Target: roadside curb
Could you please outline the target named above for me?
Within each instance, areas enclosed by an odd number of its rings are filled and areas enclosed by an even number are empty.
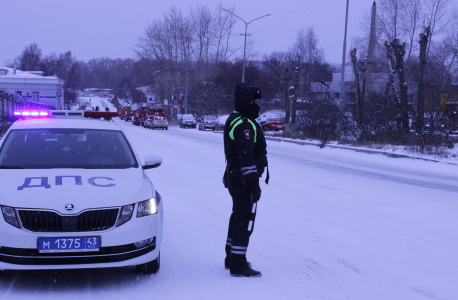
[[[433,162],[442,163],[453,165],[458,165],[458,163],[444,161],[433,159],[426,158],[413,156],[402,154],[398,154],[384,151],[368,149],[364,149],[348,146],[335,145],[331,144],[326,144],[326,147],[341,149],[350,150],[363,153],[372,154],[379,154],[394,158],[405,158],[414,159]],[[270,140],[272,141],[292,143],[302,145],[319,146],[319,143],[313,142],[301,141],[291,140],[280,138],[265,136],[266,140]],[[220,132],[215,131],[215,133],[223,133],[222,131]]]

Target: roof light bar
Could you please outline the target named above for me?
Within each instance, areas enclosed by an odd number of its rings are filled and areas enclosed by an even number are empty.
[[[49,116],[49,112],[48,111],[30,110],[20,110],[18,111],[14,111],[14,116],[21,117],[45,117]]]

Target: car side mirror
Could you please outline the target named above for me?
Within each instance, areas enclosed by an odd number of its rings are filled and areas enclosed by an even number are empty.
[[[146,170],[146,169],[150,169],[158,167],[162,164],[162,157],[158,156],[159,155],[148,154],[146,155],[145,156],[145,164],[143,165],[143,169]]]

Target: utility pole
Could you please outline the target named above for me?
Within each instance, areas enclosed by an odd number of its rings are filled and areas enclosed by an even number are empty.
[[[417,92],[417,98],[416,121],[416,128],[417,132],[421,132],[423,128],[424,124],[425,100],[425,71],[427,60],[426,62],[427,57],[426,56],[428,40],[430,33],[430,27],[426,27],[424,32],[419,35],[420,39],[419,44],[420,42],[420,62],[419,73],[420,77]]]
[[[347,0],[346,9],[345,29],[344,35],[343,50],[342,60],[341,77],[341,100],[344,100],[344,89],[345,69],[345,65],[346,49],[347,29],[348,20],[349,0]]]
[[[365,89],[363,97],[365,102],[371,102],[372,81],[373,64],[374,58],[374,53],[376,38],[376,5],[375,0],[372,7],[371,23],[370,34],[368,54],[366,62],[366,76],[365,85],[364,89]]]
[[[187,114],[188,98],[188,59],[187,59],[186,63],[186,67],[185,82],[186,80],[185,85],[185,114]],[[199,76],[199,74],[196,75]]]
[[[289,127],[290,121],[290,103],[289,86],[290,82],[289,73],[289,68],[288,64],[285,68],[284,75],[284,91],[285,105],[286,103],[285,109],[286,113],[285,120],[285,125],[287,124]]]
[[[301,55],[299,54],[297,54],[298,60],[298,65],[295,70],[295,75],[294,92],[294,96],[291,109],[291,123],[296,123],[296,112],[298,95],[299,87],[299,83],[301,67]]]
[[[243,61],[242,65],[243,65],[242,79],[242,83],[244,83],[245,75],[245,68],[246,50],[246,44],[247,30],[249,24],[254,21],[264,17],[271,16],[271,14],[268,14],[254,19],[248,22],[247,22],[238,16],[228,10],[225,9],[221,7],[220,8],[236,17],[244,22],[245,26],[245,34],[240,34],[245,36],[244,47],[244,52]],[[249,36],[251,36],[250,34]]]

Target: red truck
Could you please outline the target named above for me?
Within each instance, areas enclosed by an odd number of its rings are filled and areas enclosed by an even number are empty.
[[[147,117],[153,115],[157,116],[166,117],[166,115],[163,109],[162,108],[152,107],[142,107],[134,111],[133,122],[132,120],[133,124],[138,126],[140,125],[144,127],[145,125],[145,121]]]
[[[120,107],[117,107],[118,116],[122,119],[124,119],[125,115],[128,114],[132,113],[132,108],[130,107],[124,107],[118,106]]]

